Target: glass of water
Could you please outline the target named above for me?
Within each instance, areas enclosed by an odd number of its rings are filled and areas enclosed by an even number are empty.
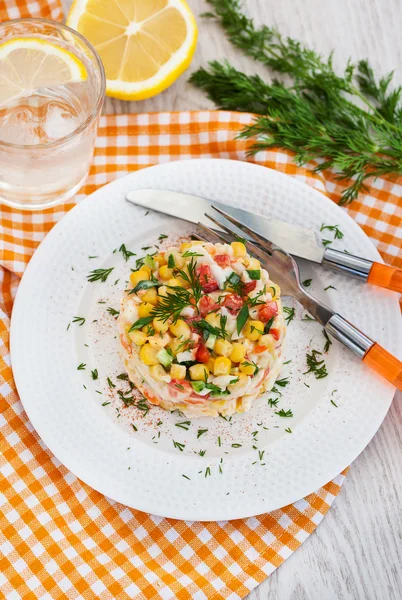
[[[34,210],[46,208],[71,198],[81,186],[87,176],[92,160],[99,119],[105,95],[105,78],[103,66],[97,53],[83,36],[66,26],[42,19],[19,19],[0,23],[0,203],[26,210]]]

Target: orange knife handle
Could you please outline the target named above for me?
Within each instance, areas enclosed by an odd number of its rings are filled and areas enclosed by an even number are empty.
[[[374,343],[372,347],[367,352],[363,358],[363,362],[394,385],[397,389],[402,390],[402,362],[395,357],[377,343]]]
[[[368,276],[368,283],[389,289],[398,292],[402,293],[402,270],[391,266],[375,262],[374,262]]]

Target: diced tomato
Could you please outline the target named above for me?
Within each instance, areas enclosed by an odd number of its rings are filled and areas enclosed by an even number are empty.
[[[233,293],[226,296],[223,302],[223,306],[225,306],[232,315],[236,315],[239,312],[243,305],[243,299],[237,294]]]
[[[243,295],[246,295],[252,291],[256,288],[257,282],[258,281],[254,280],[244,284],[242,289],[243,293]]]
[[[214,257],[215,262],[221,267],[224,268],[230,266],[231,262],[230,256],[227,254],[219,254]]]
[[[259,310],[259,316],[260,320],[264,322],[268,322],[271,318],[276,316],[278,312],[278,307],[276,302],[270,302],[266,304],[261,306]]]
[[[199,302],[199,310],[202,317],[205,317],[208,313],[216,310],[219,308],[219,304],[218,304],[210,297],[206,295],[202,296]]]
[[[280,330],[276,328],[271,328],[269,331],[269,333],[273,336],[275,340],[279,340],[280,336]]]
[[[202,289],[206,292],[209,293],[218,289],[219,289],[218,283],[217,283],[216,279],[212,276],[210,266],[206,264],[201,264],[196,269],[196,273],[199,277]]]
[[[196,359],[198,362],[206,364],[208,361],[210,357],[210,353],[204,344],[201,342],[197,349],[196,354]]]
[[[259,354],[265,352],[267,349],[267,347],[263,345],[256,345],[253,349],[253,353],[255,354]]]

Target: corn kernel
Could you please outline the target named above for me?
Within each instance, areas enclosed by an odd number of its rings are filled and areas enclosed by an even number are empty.
[[[141,271],[142,270],[148,273],[149,277],[151,275],[152,271],[150,267],[146,265],[144,265],[141,267]]]
[[[187,288],[191,287],[188,281],[187,281],[182,277],[178,274],[175,279],[175,281],[179,282],[177,284],[175,284],[181,287]],[[171,281],[170,279],[169,281]]]
[[[172,364],[170,372],[172,379],[183,380],[185,379],[186,375],[186,367],[183,365],[176,364]]]
[[[166,281],[173,277],[173,270],[167,267],[167,265],[164,265],[160,267],[159,272],[159,278]]]
[[[240,372],[238,367],[232,367],[230,370],[230,375],[238,375],[239,373]]]
[[[182,287],[182,285],[180,279],[176,278],[170,278],[167,283],[167,286],[170,287]]]
[[[261,264],[259,260],[251,256],[248,262],[248,269],[251,270],[258,270],[261,268]]]
[[[275,349],[275,341],[274,337],[270,334],[264,334],[259,340],[259,344],[262,345],[266,346],[268,351],[270,351],[270,352]]]
[[[158,332],[160,332],[165,333],[169,328],[169,323],[168,321],[164,322],[161,320],[157,318],[154,318],[152,324],[154,329]]]
[[[244,334],[246,338],[252,341],[257,341],[263,334],[264,329],[264,325],[261,321],[257,320],[251,320],[246,323],[244,330]]]
[[[180,246],[180,252],[183,252],[191,247],[191,244],[188,242],[183,242]]]
[[[225,356],[227,357],[231,354],[232,350],[232,344],[228,341],[220,338],[218,339],[217,339],[214,346],[214,350],[217,355]]]
[[[247,362],[249,361],[245,361],[242,363],[240,363],[239,368],[241,372],[245,375],[254,375],[256,369],[255,365]]]
[[[246,250],[246,246],[241,242],[239,242],[235,241],[231,243],[231,247],[233,248],[234,254],[237,257],[241,257],[245,256],[247,252]]]
[[[182,341],[186,339],[190,338],[191,332],[190,328],[187,323],[183,320],[182,319],[178,319],[176,323],[171,325],[170,326],[169,328],[172,334],[177,337],[181,337]]]
[[[178,352],[185,351],[187,348],[185,341],[178,337],[174,337],[170,342],[168,346],[171,351],[173,356],[176,356]]]
[[[214,373],[214,369],[215,359],[212,357],[211,357],[208,359],[207,366],[210,372]]]
[[[151,377],[157,381],[163,381],[163,378],[167,375],[164,369],[161,364],[158,364],[150,366],[150,373]]]
[[[148,272],[143,269],[141,269],[131,273],[130,277],[130,281],[133,287],[133,288],[141,281],[150,279],[150,274],[149,276]]]
[[[272,282],[268,288],[267,286],[267,291],[270,292],[271,292],[273,300],[275,300],[279,298],[281,293],[280,286],[276,284],[272,284]]]
[[[142,331],[137,330],[131,331],[133,332],[128,333],[128,337],[138,346],[141,346],[145,344],[147,340],[147,334]]]
[[[236,342],[232,344],[232,350],[230,355],[229,356],[230,360],[235,363],[239,363],[244,360],[246,350],[245,346],[242,343]]]
[[[156,365],[160,363],[156,357],[156,356],[159,350],[155,348],[153,348],[150,344],[146,343],[141,348],[140,354],[140,358],[143,363],[148,366]]]
[[[158,255],[153,256],[153,260],[157,263],[157,267],[160,268],[165,265],[167,264],[167,262],[163,255],[158,254]]]
[[[148,341],[153,348],[161,349],[162,348],[168,345],[171,340],[171,336],[167,333],[161,334],[163,333],[156,333],[158,334],[148,337]]]
[[[190,247],[197,246],[204,246],[205,244],[206,243],[201,240],[193,240],[189,242],[190,246]]]
[[[232,364],[229,358],[228,358],[224,356],[220,356],[215,359],[214,367],[214,371],[213,371],[215,376],[225,375],[229,375]]]
[[[176,267],[180,269],[184,266],[185,262],[185,260],[179,252],[173,252],[171,253],[173,256],[174,262]]]
[[[195,364],[189,368],[189,373],[192,380],[197,381],[204,381],[208,378],[209,374],[209,370],[206,365],[202,364]]]
[[[158,288],[158,292],[157,292],[159,296],[163,296],[166,297],[168,292],[167,287],[168,286],[161,286]]]
[[[142,318],[150,316],[154,308],[153,304],[146,302],[142,302],[139,307],[138,312],[139,318]]]
[[[211,325],[216,327],[220,327],[220,316],[216,313],[210,313],[206,315],[205,320]]]
[[[155,287],[149,289],[145,292],[141,298],[142,302],[146,302],[151,304],[155,306],[158,304],[158,297],[157,292]]]

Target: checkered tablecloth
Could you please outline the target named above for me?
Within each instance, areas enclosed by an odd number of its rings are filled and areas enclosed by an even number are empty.
[[[235,600],[242,598],[286,559],[315,529],[339,492],[344,478],[344,473],[316,492],[294,504],[268,514],[244,520],[213,523],[182,522],[150,515],[125,507],[91,489],[61,465],[41,441],[27,418],[15,389],[9,355],[9,319],[15,294],[23,271],[38,244],[55,223],[78,201],[102,185],[129,172],[166,161],[205,157],[245,160],[246,142],[235,140],[236,133],[253,119],[252,115],[212,111],[106,116],[101,119],[93,165],[87,182],[74,201],[42,212],[30,213],[0,207],[0,497],[0,597],[8,600],[59,599],[92,599]],[[368,192],[345,209],[365,230],[388,263],[402,267],[402,179],[392,182],[381,180],[373,182]],[[259,154],[255,161],[291,175],[329,195],[335,202],[339,199],[341,189],[333,173],[313,174],[312,166],[297,168],[288,154],[280,150]],[[62,16],[58,0],[48,3],[8,0],[0,3],[0,18],[39,13],[57,19]]]

